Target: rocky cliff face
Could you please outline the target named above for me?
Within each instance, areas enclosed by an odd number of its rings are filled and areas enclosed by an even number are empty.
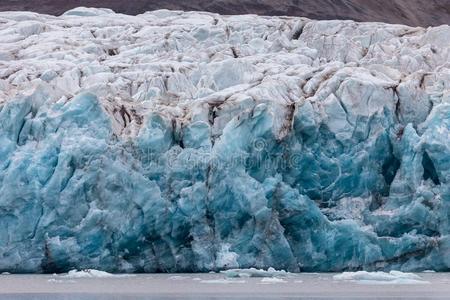
[[[355,269],[450,270],[450,27],[415,28],[399,25],[345,21],[315,21],[301,18],[240,16],[223,16],[215,14],[155,11],[136,16],[118,15],[109,10],[79,8],[57,17],[21,12],[0,14],[0,260],[0,272],[57,272],[75,268],[94,268],[116,272],[203,271],[242,267],[272,267],[294,271],[337,271]]]
[[[131,14],[139,14],[147,11],[159,9],[206,11],[217,13],[234,15],[241,14],[282,15],[306,17],[319,20],[334,19],[349,19],[359,21],[370,21],[405,24],[412,26],[436,26],[444,24],[450,24],[450,0],[324,0],[188,0],[133,0],[131,5],[128,1],[118,0],[83,0],[71,1],[49,0],[30,1],[2,0],[0,4],[0,10],[26,10],[55,15],[59,15],[70,9],[78,6],[95,7],[108,7],[117,12]]]

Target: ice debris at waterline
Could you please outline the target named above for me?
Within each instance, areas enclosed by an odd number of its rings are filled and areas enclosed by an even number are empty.
[[[341,274],[333,276],[333,279],[339,281],[351,281],[363,284],[396,284],[394,285],[403,284],[429,284],[429,282],[424,280],[419,276],[415,274],[411,273],[406,273],[398,271],[392,271],[388,273],[382,272],[373,272],[359,271],[357,272],[345,272]]]
[[[252,268],[246,269],[231,269],[223,271],[220,272],[229,278],[235,278],[240,277],[244,278],[255,277],[285,277],[289,275],[289,273],[283,270],[278,271],[271,267],[266,270]]]
[[[289,271],[410,270],[450,270],[450,27],[418,28],[378,23],[356,23],[352,21],[315,21],[299,18],[243,16],[224,16],[199,12],[155,11],[136,16],[118,15],[107,9],[76,8],[59,17],[23,12],[0,12],[0,272],[66,272],[72,269],[99,269],[109,272],[194,272],[237,268],[282,269]]]
[[[274,284],[283,283],[287,283],[287,281],[281,278],[273,277],[264,277],[266,278],[262,278],[260,284]]]
[[[63,277],[68,278],[108,278],[120,276],[130,276],[128,275],[116,275],[106,272],[98,270],[91,269],[87,269],[85,270],[79,270],[81,271],[75,270],[70,270],[67,275],[63,275]]]
[[[247,282],[245,280],[227,279],[211,279],[209,280],[201,280],[200,283],[211,284],[243,284]]]

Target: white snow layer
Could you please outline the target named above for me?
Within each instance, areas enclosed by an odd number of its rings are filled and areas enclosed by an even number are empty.
[[[345,140],[352,134],[353,119],[343,122],[337,115],[334,108],[339,102],[334,95],[345,91],[343,87],[354,89],[357,84],[364,86],[370,84],[384,89],[367,90],[371,99],[365,106],[356,102],[340,103],[347,109],[369,116],[383,106],[376,101],[387,98],[386,94],[400,84],[400,97],[417,94],[418,105],[405,103],[409,119],[425,120],[421,106],[428,106],[428,95],[441,95],[441,99],[448,99],[447,87],[450,74],[448,70],[450,30],[447,25],[428,29],[377,23],[356,23],[352,21],[314,21],[303,18],[289,18],[246,16],[225,16],[202,12],[154,11],[136,16],[117,14],[107,9],[77,8],[57,17],[26,12],[0,12],[0,103],[20,95],[31,94],[38,89],[49,96],[47,105],[57,102],[62,105],[81,92],[91,92],[99,98],[105,111],[110,116],[115,134],[136,136],[148,113],[158,111],[183,123],[190,121],[208,121],[208,107],[216,104],[221,107],[212,129],[212,135],[220,135],[224,127],[238,112],[256,104],[271,102],[271,108],[276,122],[274,131],[281,139],[290,129],[289,108],[292,103],[302,104],[306,99],[315,106],[320,106],[324,117],[334,111],[327,124],[337,136]],[[422,81],[422,89],[408,89],[417,81]]]

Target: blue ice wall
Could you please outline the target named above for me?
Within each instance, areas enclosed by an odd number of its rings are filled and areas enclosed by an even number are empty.
[[[412,270],[428,269],[449,270],[448,252],[449,150],[448,130],[450,110],[449,104],[436,106],[419,132],[409,124],[398,134],[399,124],[394,112],[384,109],[369,118],[358,118],[359,126],[344,142],[324,124],[311,122],[313,111],[309,103],[294,106],[292,131],[280,141],[272,132],[274,119],[269,107],[263,104],[233,118],[225,127],[221,136],[212,142],[210,124],[203,122],[191,123],[178,132],[171,121],[158,113],[150,113],[136,139],[125,141],[113,134],[110,121],[103,111],[96,96],[82,92],[64,105],[55,104],[48,106],[39,102],[41,95],[12,100],[3,106],[0,114],[1,166],[0,270],[14,272],[54,272],[77,268],[98,268],[113,272],[204,271],[233,267],[273,267],[295,271],[337,271],[351,269],[380,269],[398,268]],[[352,202],[363,205],[358,209]]]
[[[102,10],[82,8],[59,18],[28,13],[0,13],[0,200],[0,272],[63,272],[72,269],[92,268],[112,272],[204,272],[229,268],[270,267],[292,271],[394,270],[450,270],[450,44],[450,26],[425,29],[394,25],[247,16],[224,17],[212,14],[159,11],[133,17]]]

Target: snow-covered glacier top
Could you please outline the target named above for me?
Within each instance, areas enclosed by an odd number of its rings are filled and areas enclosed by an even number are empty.
[[[202,271],[252,267],[310,271],[450,269],[450,27],[415,28],[399,25],[345,21],[315,21],[301,18],[244,16],[223,16],[202,12],[155,11],[136,16],[121,15],[106,9],[77,8],[57,17],[26,12],[0,12],[0,272],[52,272],[92,268],[113,272]]]

